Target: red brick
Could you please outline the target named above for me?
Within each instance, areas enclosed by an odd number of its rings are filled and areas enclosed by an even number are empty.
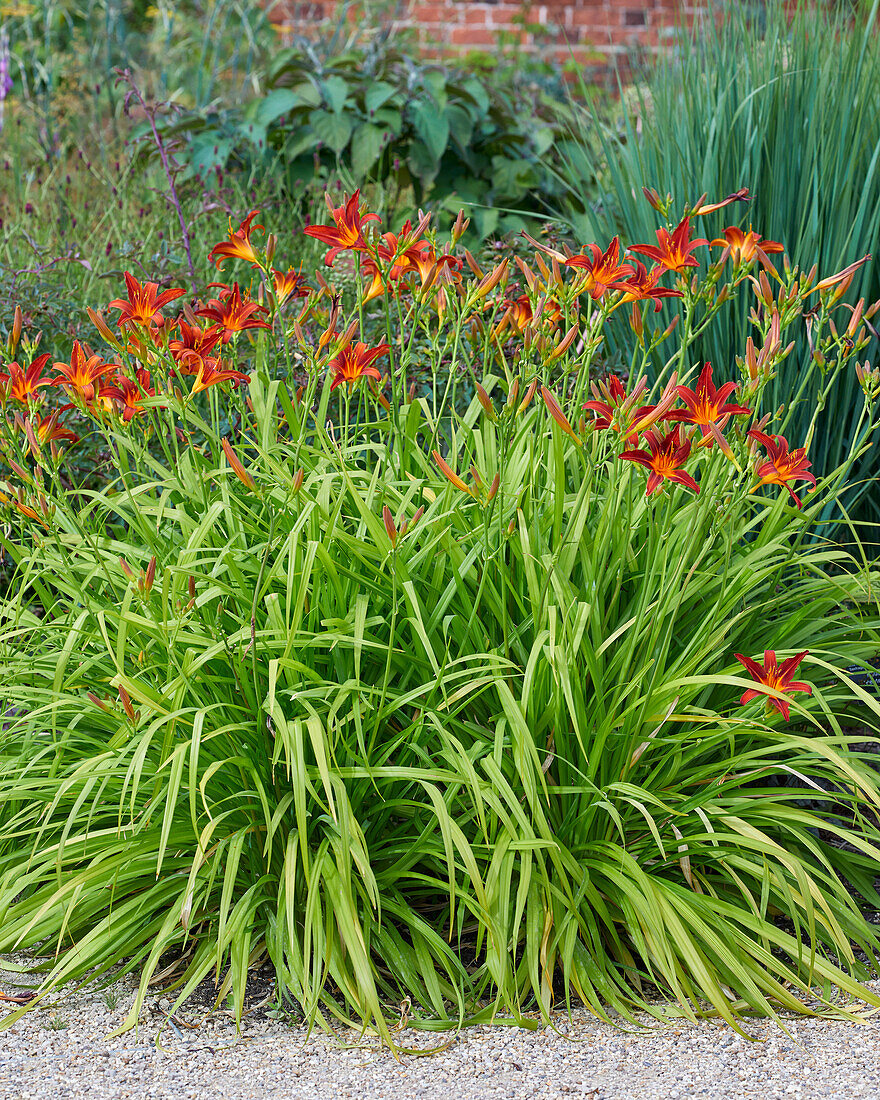
[[[490,46],[495,44],[497,40],[496,34],[484,26],[465,25],[451,28],[448,37],[449,42],[454,45],[473,46]]]

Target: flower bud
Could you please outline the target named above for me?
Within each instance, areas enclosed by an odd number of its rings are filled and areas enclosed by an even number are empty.
[[[497,417],[492,402],[484,388],[479,383],[475,383],[475,387],[478,400],[486,414],[492,422],[497,422]]]
[[[223,450],[231,468],[242,483],[251,490],[255,489],[256,485],[252,476],[247,472],[231,446],[228,440],[224,437],[221,442]]]

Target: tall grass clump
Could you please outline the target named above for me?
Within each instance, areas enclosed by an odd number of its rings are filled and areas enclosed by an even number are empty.
[[[874,0],[858,16],[843,7],[820,4],[788,5],[775,0],[758,16],[749,4],[722,5],[723,20],[710,19],[680,33],[678,48],[661,53],[628,100],[630,107],[616,133],[600,125],[607,164],[604,192],[598,204],[581,213],[577,160],[572,159],[563,175],[571,185],[574,210],[568,216],[582,238],[619,231],[629,239],[646,239],[653,231],[650,209],[642,202],[642,187],[661,179],[678,206],[695,191],[724,196],[749,183],[753,195],[745,216],[768,237],[782,242],[806,269],[816,262],[822,270],[839,270],[863,254],[880,255],[880,45],[875,30],[878,5]],[[849,375],[819,415],[810,456],[825,468],[834,468],[846,454],[860,414],[861,398],[856,380]],[[698,355],[717,364],[732,363],[752,331],[747,302],[741,302],[699,339]],[[799,392],[803,362],[814,350],[806,317],[794,330],[798,351],[781,367],[768,392],[768,401],[791,402]],[[876,460],[872,454],[859,465],[843,502],[853,506],[861,496],[864,517],[880,520],[880,493],[875,476]],[[871,262],[855,276],[854,291],[872,299],[880,294],[877,266]],[[802,434],[812,418],[816,393],[801,394],[791,415]],[[582,140],[587,147],[595,141],[597,119],[588,117]],[[709,237],[719,237],[721,220],[708,220]]]
[[[880,946],[865,911],[876,909],[880,792],[870,762],[880,705],[852,679],[880,650],[875,574],[811,536],[820,515],[845,489],[864,442],[831,468],[810,461],[771,389],[805,308],[828,355],[827,389],[855,377],[864,395],[857,439],[867,440],[879,424],[880,375],[855,359],[868,335],[842,304],[851,271],[815,275],[770,263],[767,240],[750,236],[707,268],[695,213],[654,245],[632,245],[653,263],[627,262],[617,240],[570,255],[539,244],[533,259],[484,268],[460,246],[463,218],[442,241],[429,216],[383,234],[356,194],[307,234],[327,247],[326,264],[354,266],[357,294],[346,310],[326,266],[313,282],[275,262],[280,242],[249,214],[209,256],[239,273],[202,299],[126,275],[124,289],[65,358],[53,361],[16,317],[3,356],[2,544],[18,565],[0,616],[0,952],[31,951],[40,983],[34,1005],[61,985],[123,966],[142,978],[126,1027],[135,1024],[148,984],[158,977],[183,1000],[208,976],[241,1014],[248,968],[265,960],[275,969],[279,996],[313,1022],[355,1021],[394,1042],[390,1021],[408,996],[414,1025],[441,1029],[469,1020],[538,1019],[580,1000],[601,1017],[714,1013],[738,1029],[745,1014],[790,1011],[850,1014],[880,998],[863,984]],[[758,337],[737,374],[726,364],[692,370],[693,342],[743,293],[752,299]],[[68,458],[89,431],[103,437],[115,476],[103,490],[71,482]],[[630,318],[630,381],[591,372],[617,311]],[[50,417],[42,395],[58,385],[68,401]],[[651,391],[643,372],[655,353],[666,363]],[[686,322],[656,317],[680,303]]]

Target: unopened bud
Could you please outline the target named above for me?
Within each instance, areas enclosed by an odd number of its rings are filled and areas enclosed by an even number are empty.
[[[479,383],[475,383],[475,387],[478,400],[486,414],[492,422],[497,421],[497,416],[489,396],[483,387]]]
[[[152,555],[147,567],[144,579],[143,588],[143,592],[145,596],[149,596],[154,583],[157,563],[156,557]]]

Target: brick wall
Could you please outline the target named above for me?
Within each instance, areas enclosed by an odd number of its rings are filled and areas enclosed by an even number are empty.
[[[545,0],[531,3],[512,0],[401,0],[397,3],[364,0],[349,10],[349,21],[355,26],[366,14],[407,30],[424,51],[451,54],[513,46],[565,64],[573,55],[578,63],[599,71],[623,62],[633,50],[654,51],[668,39],[669,29],[679,20],[691,21],[696,13],[706,10],[707,0]],[[335,0],[304,2],[297,0],[271,0],[270,17],[278,26],[283,38],[296,34],[318,35],[333,22],[338,6]]]

